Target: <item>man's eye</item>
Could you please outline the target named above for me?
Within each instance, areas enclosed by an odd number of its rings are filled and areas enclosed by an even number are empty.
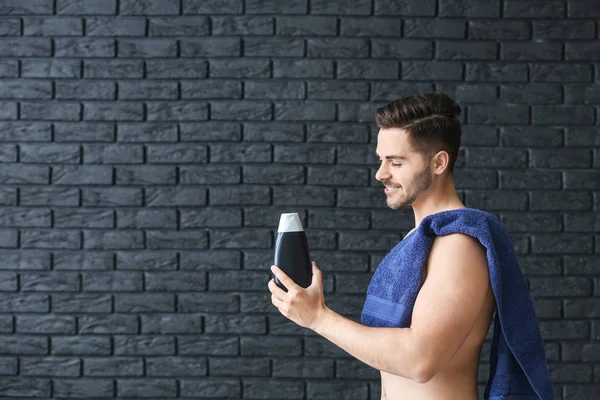
[[[395,166],[400,166],[403,164],[395,164],[393,163],[390,165]]]

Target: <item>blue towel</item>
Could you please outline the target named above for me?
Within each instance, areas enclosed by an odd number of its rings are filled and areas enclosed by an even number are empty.
[[[490,400],[551,400],[555,398],[549,375],[544,348],[528,286],[519,266],[510,237],[501,223],[496,217],[487,212],[470,208],[463,208],[436,213],[425,217],[416,229],[396,245],[383,259],[371,279],[361,317],[362,325],[377,327],[409,327],[414,304],[421,285],[422,270],[433,243],[435,237],[455,233],[462,233],[476,238],[486,248],[490,279],[497,305],[490,357],[490,374],[483,397]]]

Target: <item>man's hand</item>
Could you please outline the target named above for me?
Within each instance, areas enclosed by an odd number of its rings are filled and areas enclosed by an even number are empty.
[[[283,315],[297,324],[303,327],[314,330],[319,324],[323,315],[327,309],[324,302],[324,298],[322,280],[322,274],[313,260],[312,265],[312,278],[310,286],[306,289],[298,285],[279,268],[275,265],[271,266],[271,270],[280,281],[288,290],[288,293],[278,287],[272,278],[268,284],[269,289],[272,294],[271,299],[273,304]]]

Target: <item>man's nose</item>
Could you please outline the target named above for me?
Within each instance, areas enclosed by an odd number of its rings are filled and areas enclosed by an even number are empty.
[[[375,177],[378,181],[382,181],[390,177],[390,175],[388,167],[387,168],[383,162],[382,163],[379,167],[375,175]]]

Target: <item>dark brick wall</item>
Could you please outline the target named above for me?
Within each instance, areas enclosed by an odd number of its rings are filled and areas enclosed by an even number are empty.
[[[380,184],[374,179],[376,132],[373,126],[375,107],[419,91],[443,91],[456,98],[464,109],[464,148],[455,174],[464,204],[498,214],[511,232],[534,298],[558,399],[592,399],[600,390],[600,140],[598,125],[600,46],[598,39],[599,1],[511,0],[245,0],[0,0],[0,349],[0,398],[190,398],[379,399],[379,373],[316,335],[286,320],[271,304],[267,285],[279,213],[298,212],[303,218],[313,257],[323,271],[327,306],[358,321],[368,282],[383,255],[412,227],[412,214],[388,210]],[[487,343],[481,367],[481,387],[487,377]]]

